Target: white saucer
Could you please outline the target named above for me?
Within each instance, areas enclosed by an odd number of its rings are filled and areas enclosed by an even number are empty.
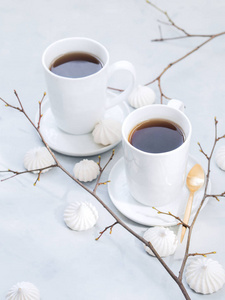
[[[108,185],[108,189],[109,195],[113,203],[120,212],[125,216],[133,221],[143,225],[152,226],[173,226],[178,224],[179,222],[171,216],[159,214],[152,207],[143,205],[135,200],[131,195],[128,188],[126,178],[124,162],[122,157],[114,166],[109,174],[109,178],[110,182]],[[173,202],[164,206],[158,207],[155,205],[156,208],[163,212],[170,212],[176,216],[183,218],[189,194],[188,188],[184,184],[180,197]],[[195,193],[190,220],[192,219],[194,215],[198,208],[203,196],[204,192],[204,187]],[[189,156],[188,164],[187,169],[187,173],[197,162],[193,157]],[[208,192],[210,192],[211,186],[209,181]],[[206,204],[206,200],[204,204]]]
[[[43,116],[41,122],[40,130],[45,140],[49,144],[50,148],[60,153],[71,156],[83,156],[81,157],[96,155],[100,154],[109,150],[115,147],[120,141],[110,145],[106,146],[101,145],[94,142],[93,138],[91,133],[82,135],[74,135],[68,134],[59,129],[56,124],[54,117],[51,110],[49,100],[45,98],[42,107],[42,112]],[[106,111],[104,118],[111,118],[118,121],[122,123],[125,118],[130,112],[128,105],[124,102]],[[108,91],[108,96],[113,98],[116,94]],[[38,121],[39,115],[37,112],[36,118],[36,122]]]

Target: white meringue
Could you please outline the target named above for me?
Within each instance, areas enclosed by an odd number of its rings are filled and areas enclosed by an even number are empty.
[[[183,112],[184,112],[185,106],[183,102],[177,99],[170,99],[167,105],[168,106],[174,108]]]
[[[40,293],[38,289],[31,283],[27,282],[20,282],[13,286],[8,292],[6,296],[6,300],[40,300]]]
[[[38,169],[44,168],[55,164],[55,162],[53,158],[49,152],[46,147],[38,147],[33,149],[32,149],[25,154],[24,161],[24,166],[28,171]],[[42,173],[44,173],[51,169],[52,168],[50,168],[43,170]],[[33,173],[37,173],[40,171],[33,171]]]
[[[217,151],[215,157],[216,163],[219,168],[225,171],[225,146],[221,146]]]
[[[122,127],[121,123],[115,120],[111,119],[103,119],[95,125],[95,127],[92,133],[94,140],[95,143],[104,145],[104,146],[116,143],[116,142],[120,141],[121,137],[121,127]]]
[[[74,176],[79,180],[85,182],[91,181],[97,178],[97,177],[99,173],[99,165],[95,162],[92,160],[84,159],[78,163],[76,163],[73,169]]]
[[[191,289],[198,293],[206,294],[210,294],[217,291],[222,288],[225,282],[225,271],[223,268],[217,261],[203,257],[199,257],[192,260],[187,267],[186,272],[186,280]]]
[[[64,220],[67,226],[73,230],[79,231],[86,230],[87,230],[93,227],[96,223],[98,219],[98,212],[96,208],[90,203],[84,202],[78,202],[76,203],[72,203],[68,205],[64,212]]]
[[[156,96],[154,91],[149,87],[140,85],[138,85],[132,92],[128,98],[128,101],[131,106],[135,108],[137,108],[148,105],[153,104],[155,101]]]
[[[153,246],[158,253],[161,257],[165,257],[173,254],[176,250],[178,242],[177,238],[173,231],[168,228],[157,226],[155,227],[150,228],[144,233],[143,238],[150,242],[151,242]],[[154,256],[154,255],[150,248],[145,245],[144,244],[144,248],[149,254]]]

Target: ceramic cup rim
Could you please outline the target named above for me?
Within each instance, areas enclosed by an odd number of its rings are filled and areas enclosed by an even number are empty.
[[[103,72],[108,65],[109,63],[109,53],[107,49],[99,42],[93,39],[85,37],[71,37],[67,38],[64,38],[56,41],[50,44],[44,51],[42,55],[42,64],[46,72],[52,77],[67,81],[82,81],[96,76]],[[78,41],[78,40],[88,42],[94,44],[100,48],[104,51],[106,56],[106,60],[102,66],[102,68],[98,71],[90,75],[84,77],[76,78],[65,77],[60,75],[58,75],[50,71],[49,66],[47,66],[46,61],[46,55],[47,55],[49,51],[51,51],[53,47],[57,47],[59,44],[71,41],[73,41],[71,40]],[[55,57],[51,59],[53,60],[57,57]]]
[[[166,105],[158,104],[152,104],[154,105],[150,105],[144,106],[135,110],[128,115],[125,119],[122,126],[122,138],[123,142],[125,142],[127,146],[137,153],[144,156],[152,157],[156,157],[169,155],[176,152],[182,151],[183,148],[190,142],[192,131],[192,126],[190,121],[186,115],[182,111],[172,107]],[[147,109],[154,109],[159,107],[161,107],[161,109],[165,109],[169,111],[175,111],[179,114],[184,118],[188,125],[189,130],[188,134],[185,138],[184,142],[178,147],[172,150],[166,152],[158,153],[151,153],[143,151],[139,149],[138,149],[131,144],[129,142],[126,134],[125,131],[127,124],[132,118],[135,114],[139,114],[143,111]],[[143,121],[147,120],[145,119],[142,120],[135,125],[133,127],[137,125]],[[130,129],[130,133],[131,131],[133,129]],[[154,118],[150,118],[148,119],[152,119]]]

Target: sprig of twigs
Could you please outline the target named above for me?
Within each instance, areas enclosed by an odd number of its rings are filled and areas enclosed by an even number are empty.
[[[185,298],[190,300],[188,293],[184,285],[169,267],[160,256],[150,241],[148,241],[138,234],[133,230],[116,215],[97,194],[97,188],[101,185],[100,180],[103,172],[109,163],[112,159],[114,155],[114,149],[108,161],[103,168],[101,165],[101,157],[99,157],[99,166],[100,172],[98,178],[97,178],[95,187],[93,191],[87,187],[71,174],[64,168],[56,157],[53,151],[51,150],[40,131],[40,124],[42,116],[40,106],[39,107],[39,117],[37,125],[31,120],[25,111],[24,108],[16,91],[14,91],[19,104],[19,107],[14,106],[9,103],[0,97],[0,99],[6,106],[19,111],[24,114],[27,119],[35,129],[39,135],[42,142],[48,150],[55,162],[54,167],[58,168],[71,179],[75,182],[96,199],[108,212],[115,220],[114,224],[107,227],[102,231],[97,239],[99,239],[108,229],[112,230],[113,227],[118,224],[131,234],[141,242],[145,245],[151,249],[155,256],[163,267],[178,285]],[[21,174],[25,172],[24,171],[20,172],[16,172]],[[39,105],[43,104],[39,102]]]
[[[197,210],[195,214],[192,222],[190,225],[183,223],[183,221],[178,217],[174,215],[169,212],[162,212],[155,208],[158,212],[158,213],[168,215],[176,219],[181,221],[181,225],[185,226],[188,230],[188,234],[185,252],[184,256],[179,273],[179,280],[182,281],[185,267],[188,257],[193,256],[200,255],[205,256],[209,254],[215,254],[215,251],[207,253],[201,254],[198,253],[192,254],[189,253],[192,231],[198,216],[204,203],[205,203],[206,199],[210,197],[214,198],[219,201],[220,196],[221,197],[225,197],[225,191],[220,194],[215,194],[213,195],[207,194],[208,184],[209,184],[209,180],[211,169],[211,161],[216,145],[220,140],[225,138],[225,135],[218,137],[217,128],[218,121],[215,117],[214,121],[215,129],[214,137],[214,141],[210,154],[206,154],[199,142],[198,144],[200,148],[200,152],[206,157],[208,164],[206,177],[206,181],[204,191],[203,197]]]
[[[88,188],[71,174],[62,166],[58,160],[55,155],[49,147],[42,135],[40,129],[40,124],[42,115],[41,112],[41,106],[39,109],[39,118],[38,123],[39,124],[35,125],[26,113],[19,98],[19,97],[15,90],[14,92],[19,103],[19,107],[14,106],[10,104],[1,98],[0,99],[8,107],[10,107],[24,114],[31,124],[37,131],[43,143],[53,157],[55,164],[46,168],[52,167],[57,167],[96,199],[110,214],[115,220],[113,224],[105,228],[96,239],[97,241],[109,228],[112,234],[112,230],[115,225],[120,225],[131,234],[145,245],[151,249],[155,256],[161,264],[178,285],[186,300],[190,298],[187,291],[183,284],[183,274],[184,270],[187,260],[190,256],[194,256],[199,255],[205,256],[209,254],[214,254],[215,252],[202,253],[198,253],[190,254],[189,251],[190,244],[192,231],[196,220],[205,201],[209,197],[213,197],[217,199],[220,197],[225,197],[225,192],[219,194],[211,195],[207,194],[207,190],[209,181],[209,176],[211,169],[211,161],[213,153],[217,143],[222,139],[225,138],[225,135],[218,137],[217,132],[217,126],[218,122],[215,117],[215,134],[214,143],[209,156],[203,150],[200,144],[200,151],[204,154],[208,161],[208,169],[206,179],[204,194],[202,200],[191,224],[189,225],[184,223],[179,217],[174,215],[170,212],[166,213],[162,212],[155,208],[159,214],[164,214],[173,217],[179,221],[181,225],[185,226],[188,230],[188,235],[185,253],[178,276],[177,277],[174,273],[159,255],[156,250],[153,246],[151,242],[146,240],[134,231],[117,216],[105,203],[97,194],[97,190],[100,185],[108,183],[106,182],[101,183],[100,180],[102,175],[104,171],[110,162],[113,158],[115,152],[113,149],[112,153],[104,167],[101,166],[101,158],[99,155],[99,174],[93,191]],[[35,183],[40,179],[41,173],[45,168],[33,170],[17,172],[18,171],[8,170],[3,172],[13,173],[14,174],[10,177],[7,178],[4,180],[33,171],[39,171],[38,177]]]
[[[170,40],[187,38],[194,37],[207,37],[209,38],[215,35],[213,34],[193,34],[189,33],[184,29],[177,25],[171,18],[166,11],[163,10],[150,1],[148,0],[145,1],[161,13],[164,14],[168,22],[166,22],[159,20],[157,21],[159,22],[166,25],[171,26],[175,28],[183,34],[182,36],[179,36],[167,38],[163,38],[162,35],[163,34],[160,34],[161,38],[159,39],[153,39],[152,41],[154,42]]]
[[[166,72],[181,61],[185,59],[216,38],[225,35],[225,31],[219,33],[213,34],[193,34],[189,33],[184,29],[177,25],[172,19],[167,12],[163,10],[149,0],[146,0],[146,2],[165,16],[167,20],[167,22],[161,21],[159,21],[160,23],[171,26],[179,31],[184,35],[174,37],[164,38],[162,35],[162,31],[160,26],[159,28],[160,34],[160,38],[158,39],[153,39],[152,42],[161,42],[171,40],[181,39],[188,38],[205,38],[206,40],[198,45],[187,53],[179,58],[171,62],[153,79],[145,84],[145,86],[152,85],[150,84],[156,83],[158,84],[158,88],[160,93],[160,101],[162,105],[164,99],[169,100],[173,98],[166,95],[162,88],[162,78]],[[122,92],[123,90],[115,88],[109,88],[115,90]]]
[[[203,205],[205,201],[209,196],[207,193],[208,186],[211,169],[211,161],[217,142],[225,137],[225,135],[218,137],[217,127],[218,123],[217,119],[215,117],[214,122],[215,126],[214,141],[210,154],[208,155],[204,152],[200,144],[199,143],[200,151],[200,152],[204,154],[207,159],[208,163],[207,173],[206,176],[206,180],[203,198],[199,206],[191,224],[189,228],[187,241],[185,253],[184,257],[179,274],[179,277],[182,281],[182,278],[186,262],[189,256],[189,252],[191,237],[192,231],[198,216]],[[225,192],[222,193],[217,195],[214,195],[217,199],[218,201],[218,197],[225,197]],[[210,196],[213,197],[213,195]]]
[[[147,3],[163,14],[166,18],[168,22],[169,23],[167,23],[160,21],[160,22],[164,24],[169,25],[175,28],[183,34],[184,35],[170,38],[163,38],[162,34],[160,29],[160,36],[162,36],[158,39],[153,39],[152,42],[160,42],[170,40],[197,37],[202,38],[206,38],[206,40],[184,55],[170,63],[166,66],[156,78],[145,84],[146,85],[150,85],[156,82],[158,83],[158,87],[160,92],[160,99],[162,104],[163,102],[163,98],[164,98],[170,101],[171,97],[166,96],[162,89],[161,80],[164,74],[172,67],[192,54],[207,44],[214,39],[221,36],[225,34],[225,31],[219,33],[213,34],[191,34],[187,32],[187,31],[176,24],[171,18],[168,13],[160,8],[150,1],[146,0]]]

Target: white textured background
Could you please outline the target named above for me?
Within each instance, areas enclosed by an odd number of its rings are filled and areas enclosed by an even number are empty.
[[[145,253],[140,243],[118,226],[114,228],[112,236],[107,233],[96,243],[95,239],[101,230],[114,222],[104,209],[58,170],[53,170],[43,176],[35,188],[32,184],[37,177],[29,174],[0,183],[0,299],[4,299],[5,295],[11,286],[20,281],[30,281],[39,288],[42,300],[81,300],[94,299],[98,300],[175,299],[184,299],[177,286],[156,260]],[[41,57],[44,50],[50,43],[65,37],[84,36],[96,39],[107,47],[111,56],[111,62],[123,59],[131,61],[136,66],[138,82],[143,84],[153,79],[171,62],[182,56],[202,42],[202,38],[185,39],[152,44],[151,40],[159,37],[158,19],[165,20],[164,16],[142,0],[63,0],[16,1],[10,0],[2,0],[0,5],[0,97],[12,103],[17,103],[12,91],[16,89],[29,115],[34,118],[40,98],[46,89],[41,62]],[[162,79],[163,90],[168,96],[182,100],[186,106],[186,113],[193,125],[193,135],[190,153],[206,168],[206,162],[197,145],[198,140],[207,152],[212,146],[214,130],[214,115],[219,119],[219,134],[225,134],[225,35],[214,40],[189,57],[170,69]],[[225,4],[223,0],[212,1],[192,0],[187,2],[159,0],[154,2],[167,12],[174,21],[189,32],[207,34],[225,31]],[[23,157],[27,150],[40,144],[38,136],[23,116],[0,104],[0,161],[1,169],[9,168],[19,170],[23,169]],[[212,258],[218,260],[225,268],[225,200],[217,201],[211,199],[201,214],[194,230],[191,248],[193,252],[218,251]],[[98,208],[100,217],[96,227],[86,232],[73,232],[64,225],[63,213],[67,203],[76,200],[89,200]],[[213,159],[212,164],[212,188],[214,193],[222,193],[225,189],[225,173],[218,169]],[[115,212],[134,229],[142,235],[146,228],[130,221],[124,217],[115,209],[108,196],[106,187],[99,187],[99,194]],[[73,164],[81,159],[56,154],[61,163],[72,173]],[[105,181],[114,163],[122,156],[121,145],[118,145],[114,159],[104,175]],[[181,34],[171,27],[162,25],[163,35],[172,37]],[[165,259],[176,273],[179,269],[180,261],[170,257]],[[205,297],[210,300],[224,299],[224,288],[218,293]],[[188,289],[191,299],[199,300],[204,298]],[[118,87],[123,87],[123,78],[118,78],[113,84]],[[157,85],[153,85],[156,94],[159,103],[159,96]],[[107,161],[109,153],[105,153],[102,157],[103,162]]]

